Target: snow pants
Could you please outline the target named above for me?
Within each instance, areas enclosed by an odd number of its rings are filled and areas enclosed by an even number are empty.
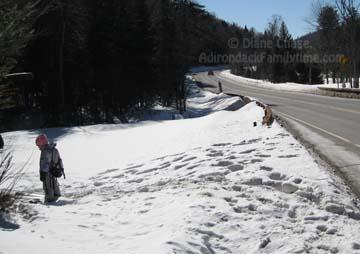
[[[45,195],[45,202],[51,202],[55,201],[61,196],[59,184],[56,178],[54,177],[49,173],[47,173],[45,178],[43,182],[43,188]]]

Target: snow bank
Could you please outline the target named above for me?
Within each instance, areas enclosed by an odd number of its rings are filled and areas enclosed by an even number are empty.
[[[224,110],[228,110],[232,111],[240,109],[244,104],[239,97],[232,97],[224,94],[218,95],[205,91],[201,90],[195,83],[194,78],[190,75],[186,77],[187,93],[187,112],[180,116],[176,109],[162,106],[158,104],[150,109],[138,111],[132,111],[127,118],[129,123],[137,123],[146,121],[151,122],[155,122],[173,120],[180,120],[186,118],[192,118],[205,116],[210,114],[216,112]],[[115,122],[121,123],[119,119]]]
[[[231,80],[236,82],[240,82],[250,84],[250,85],[268,89],[278,90],[285,91],[306,92],[313,92],[317,91],[319,87],[330,88],[338,88],[337,84],[332,83],[324,85],[325,84],[315,85],[310,85],[294,83],[289,82],[276,84],[266,81],[248,78],[243,77],[232,74],[230,70],[226,70],[219,73],[219,75],[223,78]],[[349,87],[350,83],[345,86]]]
[[[353,253],[359,246],[360,211],[356,205],[354,197],[340,179],[318,166],[309,153],[287,132],[276,123],[270,128],[260,126],[253,128],[253,122],[261,123],[264,111],[253,102],[236,111],[225,111],[219,110],[240,101],[236,98],[211,94],[194,89],[189,100],[192,115],[200,111],[203,117],[172,121],[146,122],[124,125],[103,125],[62,129],[58,128],[34,131],[11,132],[3,135],[6,141],[11,141],[16,166],[28,161],[27,173],[19,188],[32,194],[22,202],[30,209],[28,218],[17,217],[20,228],[11,232],[0,231],[1,252],[8,253],[66,253],[230,253]],[[54,205],[28,204],[30,200],[42,194],[37,172],[39,153],[34,147],[34,138],[40,132],[45,132],[56,142],[63,157],[68,179],[60,181],[64,197]],[[203,112],[214,112],[207,115]]]

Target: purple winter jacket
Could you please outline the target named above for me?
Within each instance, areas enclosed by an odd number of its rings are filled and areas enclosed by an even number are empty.
[[[54,165],[56,165],[58,162],[62,169],[63,167],[63,165],[62,160],[58,151],[55,147],[57,147],[56,146],[55,142],[54,144],[50,144],[41,149],[40,164],[40,172],[48,173],[50,169],[50,165],[52,161]]]

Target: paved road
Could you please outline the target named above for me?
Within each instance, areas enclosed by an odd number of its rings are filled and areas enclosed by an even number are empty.
[[[196,80],[202,82],[208,89],[217,91],[218,81],[221,81],[225,93],[238,94],[255,98],[271,106],[275,113],[287,122],[291,129],[316,151],[320,156],[334,166],[337,170],[347,181],[355,193],[360,197],[360,100],[339,98],[315,95],[311,94],[294,92],[284,92],[255,87],[248,83],[235,81],[220,76],[216,71],[214,76],[208,76],[207,73],[200,73],[194,76]]]

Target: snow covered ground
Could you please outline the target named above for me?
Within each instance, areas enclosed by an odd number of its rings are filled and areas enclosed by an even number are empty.
[[[278,90],[286,91],[305,92],[312,92],[317,91],[319,87],[330,88],[342,88],[342,84],[340,84],[340,87],[335,83],[316,85],[307,85],[295,83],[282,83],[276,84],[266,81],[248,78],[243,77],[235,75],[230,72],[230,70],[225,70],[220,72],[220,76],[226,79],[227,79],[239,82],[244,82],[244,81],[249,84],[264,88]],[[350,84],[346,84],[346,88],[350,88]]]
[[[252,103],[242,107],[242,101],[238,98],[204,92],[192,86],[192,92],[188,102],[190,118],[171,121],[148,121],[131,124],[48,129],[44,130],[11,132],[3,135],[8,148],[14,151],[15,167],[28,162],[26,175],[17,189],[30,193],[23,201],[27,208],[28,214],[27,219],[19,215],[12,219],[21,227],[16,230],[0,230],[0,253],[134,253],[138,254],[185,253],[213,254],[218,253],[360,253],[360,212],[355,198],[340,179],[317,164],[312,156],[285,130],[275,122],[271,128],[261,126],[263,110]],[[30,204],[29,201],[42,195],[41,184],[38,178],[38,162],[40,154],[34,146],[35,136],[44,131],[57,143],[63,158],[67,175],[67,180],[60,180],[64,197],[54,205]],[[255,120],[259,126],[252,127]]]

